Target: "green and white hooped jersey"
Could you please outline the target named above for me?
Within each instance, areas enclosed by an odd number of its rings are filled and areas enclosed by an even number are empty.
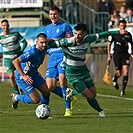
[[[0,38],[0,44],[2,45],[3,49],[4,58],[7,59],[15,59],[13,58],[17,57],[17,53],[19,53],[21,49],[21,47],[19,43],[19,41],[23,41],[25,39],[18,33],[20,32],[11,32],[11,33],[7,35],[2,35],[1,33]]]
[[[70,38],[66,38],[56,41],[55,42],[57,46],[58,47],[62,47],[65,57],[64,55],[64,61],[66,65],[66,74],[74,74],[78,73],[76,74],[85,73],[83,72],[88,71],[85,61],[86,59],[86,53],[91,42],[92,42],[99,38],[99,35],[97,34],[91,34],[93,35],[89,35],[85,36],[83,43],[79,45],[77,44],[76,43],[74,37]]]
[[[66,74],[69,75],[74,74],[79,75],[88,72],[88,69],[85,62],[86,58],[86,54],[87,50],[91,43],[95,41],[100,38],[102,38],[108,36],[112,34],[119,34],[119,31],[108,31],[106,32],[102,32],[98,34],[90,34],[85,36],[83,43],[79,45],[77,44],[76,43],[74,37],[70,38],[67,38],[61,39],[57,41],[55,41],[56,48],[57,47],[62,47],[63,51],[65,56],[64,59],[66,66]]]

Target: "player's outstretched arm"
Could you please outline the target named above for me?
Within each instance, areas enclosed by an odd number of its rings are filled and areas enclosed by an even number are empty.
[[[47,48],[53,48],[62,47],[66,47],[74,45],[75,39],[74,41],[74,37],[70,37],[72,38],[65,38],[57,40],[53,42],[48,43]]]
[[[47,47],[47,49],[52,48],[57,48],[57,43],[56,45],[55,41],[51,41],[53,42],[49,41]]]
[[[102,32],[97,35],[99,35],[99,39],[106,37],[110,35],[120,34],[120,31],[118,30],[116,31],[110,31]]]
[[[89,42],[89,44],[99,39],[106,37],[110,36],[108,35],[120,34],[120,31],[118,30],[116,31],[108,31],[94,34],[88,34],[85,39],[84,42]]]

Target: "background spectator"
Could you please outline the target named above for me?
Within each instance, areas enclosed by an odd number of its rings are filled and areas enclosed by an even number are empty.
[[[133,0],[126,0],[126,8],[133,8]]]
[[[133,39],[133,35],[132,32],[133,34],[133,9],[131,8],[127,8],[127,18],[125,19],[127,23],[126,26],[127,24],[127,29],[132,35],[132,39]]]
[[[116,9],[112,12],[114,13],[110,15],[110,20],[108,24],[108,28],[110,29],[111,28],[117,28],[119,23],[120,18],[119,13]]]
[[[120,17],[120,20],[125,19],[127,17],[126,8],[125,6],[121,6],[120,9],[119,13]]]
[[[109,12],[107,13],[112,14],[114,9],[115,9],[114,2],[113,4],[112,0],[100,0],[98,4],[98,11],[103,12]]]
[[[126,12],[127,12],[127,18],[125,19],[127,22],[127,26],[133,26],[133,9],[129,8],[128,8]]]
[[[78,13],[79,7],[78,2],[74,1],[76,0],[71,0],[71,2],[68,2],[66,6],[66,17],[67,21],[71,23],[75,23],[79,22],[79,11]]]
[[[99,0],[97,7],[98,5],[98,12],[108,12],[110,15],[112,13],[114,9],[114,5],[112,1],[111,0],[107,1],[109,0],[101,0],[100,2]],[[98,16],[98,22],[101,24],[103,31],[107,31],[108,29],[108,24],[109,20],[108,15],[102,15]]]

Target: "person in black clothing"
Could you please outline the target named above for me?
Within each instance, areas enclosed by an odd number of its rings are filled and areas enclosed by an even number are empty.
[[[109,12],[107,13],[112,14],[114,9],[115,9],[114,2],[113,4],[112,0],[100,0],[100,2],[98,4],[98,11],[101,12]]]
[[[98,2],[97,8],[98,10],[96,11],[101,12],[106,12],[110,14],[112,14],[114,9],[115,9],[114,3],[110,0],[100,0],[100,2]],[[101,24],[103,31],[107,31],[108,29],[108,25],[109,19],[108,15],[104,14],[101,14],[97,16],[98,18],[98,22]]]
[[[79,14],[80,16],[79,11],[79,6],[78,2],[74,1],[76,0],[71,0],[71,2],[69,1],[66,5],[66,18],[69,23],[74,24],[79,22]]]
[[[125,34],[121,34],[121,32],[117,35],[113,35],[108,37],[108,61],[111,61],[111,57],[110,53],[111,47],[112,42],[114,42],[114,49],[113,58],[115,66],[116,72],[112,80],[113,80],[113,84],[116,89],[117,89],[118,91],[119,87],[117,80],[122,74],[122,69],[123,71],[123,77],[122,90],[120,94],[121,96],[125,95],[125,89],[127,85],[128,79],[129,68],[130,62],[130,55],[133,60],[133,45],[132,36],[130,32],[126,31],[126,33]],[[126,21],[124,20],[120,20],[119,23],[119,27],[120,31],[125,29],[126,27]],[[131,49],[129,53],[129,44],[131,45]]]
[[[126,8],[133,8],[133,0],[126,0]]]

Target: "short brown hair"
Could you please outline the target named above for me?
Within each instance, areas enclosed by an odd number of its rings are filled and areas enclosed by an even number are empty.
[[[8,23],[10,22],[6,19],[4,19],[0,22],[3,23],[4,22]]]
[[[60,9],[56,6],[54,6],[49,9],[51,10],[57,10],[58,12],[59,13],[60,13]]]
[[[43,38],[47,38],[47,35],[43,33],[39,33],[37,36],[37,38],[42,37]]]

